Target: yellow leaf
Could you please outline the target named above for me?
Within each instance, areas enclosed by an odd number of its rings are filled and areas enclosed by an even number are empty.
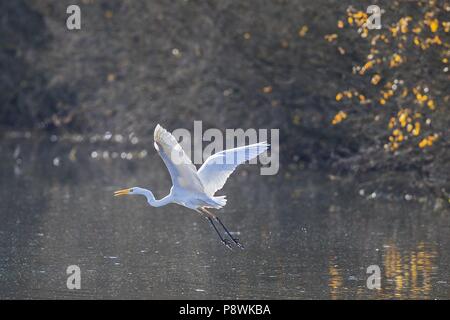
[[[419,148],[425,148],[428,144],[428,143],[427,139],[422,139],[419,144]]]
[[[338,37],[338,35],[336,34],[329,34],[324,36],[325,40],[328,40],[326,41],[331,42],[337,39]]]
[[[332,124],[334,125],[339,123],[345,119],[347,118],[347,114],[343,111],[339,111],[335,116],[333,120],[332,119]]]
[[[430,21],[430,25],[429,25],[431,32],[435,33],[438,29],[439,25],[439,23],[437,19],[434,19]]]
[[[406,128],[407,128],[407,132],[411,132],[413,129],[413,125],[409,124],[408,124]]]
[[[419,122],[415,122],[415,126],[412,132],[412,133],[414,136],[418,136],[420,133],[420,124]]]
[[[308,31],[309,27],[308,29],[308,26],[305,25],[301,27],[298,32],[299,37],[304,37]]]
[[[371,80],[371,83],[374,85],[378,84],[381,79],[381,76],[377,74],[373,76]]]

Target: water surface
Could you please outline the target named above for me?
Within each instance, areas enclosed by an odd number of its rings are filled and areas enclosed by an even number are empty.
[[[219,212],[223,221],[240,239],[247,249],[230,251],[222,245],[208,223],[194,212],[176,205],[151,209],[141,197],[112,197],[113,191],[120,188],[136,186],[149,187],[159,199],[170,189],[170,179],[163,163],[149,143],[139,143],[128,148],[120,144],[47,140],[29,138],[3,139],[0,149],[0,299],[41,298],[235,299],[324,299],[449,298],[450,244],[450,217],[445,209],[430,205],[430,197],[418,197],[413,194],[404,199],[403,190],[392,190],[400,197],[390,198],[374,188],[366,190],[359,181],[339,182],[322,173],[283,168],[277,176],[260,176],[257,167],[248,165],[241,168],[230,178],[222,193],[228,196],[227,206]],[[68,290],[66,286],[66,267],[78,264],[82,273],[82,290]],[[368,290],[366,268],[377,264],[381,270],[381,290]]]

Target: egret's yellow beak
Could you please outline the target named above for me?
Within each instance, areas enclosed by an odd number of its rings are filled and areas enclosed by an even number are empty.
[[[121,189],[123,190],[119,190],[114,192],[114,196],[121,196],[126,195],[130,193],[130,189]]]

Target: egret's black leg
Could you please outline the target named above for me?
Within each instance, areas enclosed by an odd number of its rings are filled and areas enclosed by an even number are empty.
[[[207,217],[207,218],[218,235],[221,240],[222,243],[228,248],[232,250],[231,244],[230,244],[229,240],[222,237],[222,236],[215,225],[211,217]]]
[[[225,226],[218,217],[215,217],[215,220],[217,220],[228,235],[239,248],[244,249],[244,246],[238,241],[240,240],[236,238],[231,235],[231,234]]]

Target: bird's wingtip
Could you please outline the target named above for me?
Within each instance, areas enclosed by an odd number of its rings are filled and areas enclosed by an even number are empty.
[[[161,135],[165,132],[165,129],[158,123],[155,128],[154,133],[154,140],[157,141],[159,140]]]

